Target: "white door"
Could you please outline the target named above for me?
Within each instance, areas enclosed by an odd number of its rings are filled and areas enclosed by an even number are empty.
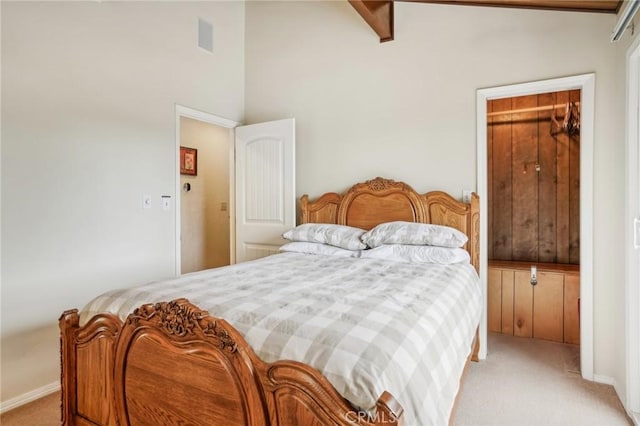
[[[278,248],[286,241],[280,235],[295,226],[296,218],[295,181],[295,119],[285,119],[276,121],[237,127],[235,136],[236,164],[236,262],[252,260],[278,252]]]

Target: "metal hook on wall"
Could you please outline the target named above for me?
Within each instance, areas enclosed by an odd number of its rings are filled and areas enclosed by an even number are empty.
[[[540,173],[541,171],[541,166],[539,163],[535,163],[534,165],[535,169],[536,172]],[[527,163],[523,163],[523,169],[522,173],[525,174],[528,172],[528,165]]]

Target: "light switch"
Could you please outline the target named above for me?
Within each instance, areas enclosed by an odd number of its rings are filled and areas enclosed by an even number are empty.
[[[220,210],[222,211],[226,211],[228,210],[228,206],[227,202],[221,202],[220,206]]]
[[[150,195],[144,194],[143,197],[143,208],[146,209],[150,209],[152,206],[152,199]]]
[[[465,203],[470,203],[471,201],[472,194],[472,190],[463,190],[462,198],[462,202]]]
[[[171,208],[171,197],[169,196],[162,196],[161,198],[162,202],[162,206],[163,210],[170,210]]]

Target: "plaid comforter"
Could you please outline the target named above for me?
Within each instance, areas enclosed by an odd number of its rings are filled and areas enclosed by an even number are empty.
[[[391,392],[405,408],[405,425],[446,425],[458,390],[459,381],[481,313],[481,294],[478,275],[470,264],[445,265],[400,263],[375,259],[348,258],[296,253],[283,253],[250,262],[188,274],[175,279],[152,283],[139,287],[108,292],[91,301],[80,314],[82,323],[97,313],[112,312],[123,319],[139,305],[184,297],[211,314],[225,319],[241,333],[260,358],[267,362],[285,359],[301,361],[319,370],[348,401],[364,410],[373,411],[377,399],[384,390]]]

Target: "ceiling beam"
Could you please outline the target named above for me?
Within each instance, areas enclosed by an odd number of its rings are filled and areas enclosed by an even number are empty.
[[[394,4],[392,0],[347,0],[375,32],[380,38],[380,43],[393,40],[394,36]]]
[[[458,5],[506,7],[511,8],[544,9],[549,10],[566,11],[617,13],[623,0],[396,0],[398,1]],[[375,32],[380,38],[380,43],[394,40],[394,0],[348,0],[352,6]]]
[[[412,2],[461,5],[484,6],[537,9],[542,9],[564,11],[597,12],[610,13],[617,13],[623,0],[401,0],[399,1]]]

